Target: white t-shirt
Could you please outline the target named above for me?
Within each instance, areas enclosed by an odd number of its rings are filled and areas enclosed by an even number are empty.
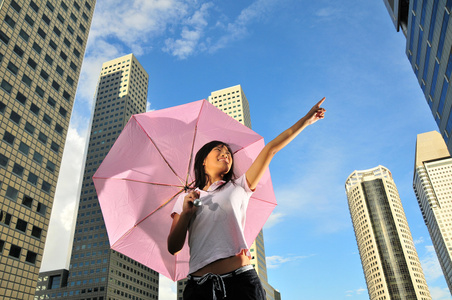
[[[247,206],[252,193],[248,185],[244,174],[233,182],[228,182],[220,190],[216,189],[225,182],[221,181],[212,184],[207,191],[199,190],[202,203],[191,220],[188,229],[189,233],[188,242],[190,249],[189,274],[190,274],[217,260],[237,255],[243,250],[247,250],[247,255],[249,255],[248,246],[245,240],[244,233]],[[184,193],[179,196],[172,211],[181,215],[183,208],[184,197],[188,194]]]

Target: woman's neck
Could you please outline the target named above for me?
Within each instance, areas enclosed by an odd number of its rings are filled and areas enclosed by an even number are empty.
[[[206,185],[205,185],[203,189],[204,191],[208,190],[209,187],[214,183],[218,181],[223,180],[223,176],[221,175],[213,176],[207,175]]]

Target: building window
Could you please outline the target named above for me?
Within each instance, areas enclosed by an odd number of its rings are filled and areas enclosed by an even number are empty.
[[[43,14],[42,16],[42,20],[48,25],[50,25],[50,19],[46,16],[48,15]]]
[[[59,151],[60,146],[56,143],[53,141],[51,143],[51,150],[55,151],[57,154]]]
[[[16,163],[15,163],[13,167],[12,172],[16,175],[20,177],[22,177],[24,171],[24,167],[23,167],[20,165]]]
[[[36,186],[37,185],[38,177],[38,176],[33,173],[29,172],[29,173],[27,181],[32,184]]]
[[[37,213],[42,214],[40,215],[45,215],[46,211],[46,206],[40,202],[38,202],[37,209]]]
[[[36,115],[38,115],[40,110],[40,108],[33,103],[30,106],[30,111]]]
[[[51,97],[49,96],[47,103],[52,107],[55,108],[56,104],[56,100],[55,100]]]
[[[36,69],[37,65],[37,64],[33,59],[29,58],[27,62],[28,66],[29,66],[34,70]]]
[[[19,151],[23,153],[23,154],[27,156],[29,154],[29,150],[31,148],[26,144],[21,141],[19,147]]]
[[[24,39],[27,43],[29,40],[29,36],[25,31],[21,29],[19,34],[23,40]]]
[[[41,132],[40,132],[38,136],[38,140],[42,142],[44,144],[48,143],[47,142],[47,138],[48,139],[46,135]]]
[[[0,30],[0,39],[4,44],[8,45],[10,39],[4,32]]]
[[[57,91],[59,91],[60,87],[60,85],[54,80],[52,83],[52,87]]]
[[[43,181],[41,187],[42,190],[47,193],[50,193],[51,186],[50,183],[49,183],[45,181]]]
[[[20,13],[21,9],[21,7],[16,1],[12,0],[10,4],[13,9],[18,13]]]
[[[33,199],[30,197],[26,195],[25,194],[22,200],[22,205],[23,205],[30,208],[32,207]]]
[[[32,236],[39,239],[41,238],[42,230],[42,229],[36,226],[33,226],[31,234]]]
[[[42,39],[45,39],[46,38],[46,34],[45,31],[40,28],[39,28],[37,32],[39,36],[41,36]]]
[[[41,154],[35,151],[33,156],[33,160],[40,165],[42,163],[43,157]]]
[[[15,136],[10,133],[7,131],[5,131],[3,138],[4,141],[11,145],[13,145],[14,144]]]
[[[30,87],[31,87],[32,82],[31,77],[30,79],[27,75],[23,74],[22,81],[25,84]]]
[[[59,111],[60,115],[64,117],[65,118],[66,118],[67,112],[64,108],[60,106],[60,110]]]
[[[39,10],[39,6],[32,0],[30,2],[30,7],[37,13]]]
[[[6,156],[0,153],[0,167],[2,167],[6,168],[9,160]]]
[[[19,125],[20,123],[21,116],[20,115],[13,111],[11,111],[10,118],[10,120]]]
[[[16,229],[23,232],[26,232],[28,223],[25,221],[19,218],[18,217],[16,224]]]
[[[54,173],[56,166],[54,163],[49,160],[48,160],[46,165],[46,169],[53,173]]]
[[[26,13],[25,20],[32,28],[34,25],[34,20],[27,14]]]
[[[6,15],[4,19],[5,23],[7,23],[10,27],[14,29],[16,22],[8,15]]]
[[[28,262],[32,264],[35,264],[36,263],[37,253],[30,251],[28,251],[25,259],[27,263]]]
[[[22,248],[18,246],[12,244],[10,249],[9,256],[12,257],[19,259],[20,257],[21,252]]]
[[[10,186],[8,186],[6,192],[6,197],[13,201],[16,201],[18,193],[18,190]]]
[[[51,65],[53,64],[53,60],[50,56],[46,54],[45,59],[48,64]]]
[[[21,48],[16,45],[13,50],[18,56],[22,58],[24,54],[24,52]]]
[[[52,40],[49,41],[49,46],[54,50],[56,51],[57,49],[57,44]]]
[[[59,38],[61,35],[61,31],[55,26],[54,26],[53,31]]]
[[[57,73],[61,76],[63,76],[64,72],[64,71],[58,64],[56,68]]]
[[[34,42],[33,46],[31,47],[39,54],[41,54],[42,48],[43,47],[41,47],[36,43]]]
[[[12,73],[15,75],[17,75],[18,71],[18,67],[11,62],[9,62],[7,66],[7,69]]]
[[[63,134],[63,127],[57,123],[55,126],[55,130],[58,134],[62,135],[60,134]]]
[[[12,85],[5,80],[3,79],[1,84],[0,86],[3,90],[9,94],[11,93],[12,89]]]
[[[25,127],[25,132],[26,130],[29,134],[33,135],[34,133],[35,128],[32,124],[27,121]]]

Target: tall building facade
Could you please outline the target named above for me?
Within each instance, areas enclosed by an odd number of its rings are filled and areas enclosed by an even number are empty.
[[[244,125],[251,128],[251,120],[249,103],[240,85],[230,87],[212,92],[208,99],[209,102],[219,109]],[[264,241],[263,231],[260,231],[254,243],[250,247],[251,261],[267,293],[267,300],[274,300],[280,299],[280,295],[278,291],[273,288],[268,282],[266,265]],[[186,280],[182,280],[178,282],[177,292],[179,300],[181,300]]]
[[[423,93],[441,134],[450,152],[452,148],[452,91],[449,87],[452,71],[452,27],[449,22],[452,6],[452,1],[448,0],[383,0],[398,31],[401,28],[406,37],[406,53]]]
[[[413,186],[425,223],[426,224],[448,286],[452,293],[452,226],[449,221],[452,215],[451,211],[452,207],[452,159],[444,142],[440,134],[435,131],[418,134],[416,144],[416,155],[413,182]]]
[[[0,265],[0,295],[6,299],[33,299],[42,258],[60,165],[79,77],[96,0],[1,0],[0,5],[0,86]]]
[[[130,54],[104,63],[101,72],[96,90],[95,101],[91,123],[91,130],[87,150],[73,244],[67,287],[51,289],[37,299],[57,298],[74,299],[109,300],[118,299],[133,299],[137,300],[152,299],[158,299],[158,273],[139,263],[117,252],[110,249],[108,238],[92,177],[124,127],[132,115],[145,112],[146,108],[149,76],[133,54]]]
[[[432,300],[410,231],[398,192],[390,171],[382,165],[372,169],[360,171],[354,171],[346,180],[345,187],[351,216],[367,286],[370,300],[399,299]]]

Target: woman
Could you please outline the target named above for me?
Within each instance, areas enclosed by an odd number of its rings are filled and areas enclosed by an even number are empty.
[[[248,201],[270,163],[274,155],[296,137],[303,129],[319,120],[324,118],[325,109],[320,107],[326,98],[323,98],[302,118],[291,127],[282,133],[264,147],[245,174],[235,180],[233,173],[233,159],[232,152],[227,144],[217,141],[210,142],[202,147],[198,152],[195,158],[195,185],[196,189],[180,196],[175,205],[172,216],[173,221],[168,238],[168,251],[175,256],[182,248],[188,231],[189,237],[190,256],[188,282],[184,292],[184,300],[220,299],[243,300],[250,299],[265,300],[265,292],[257,275],[250,263],[250,254],[244,236],[243,229]],[[203,200],[200,207],[197,203],[198,199]]]

